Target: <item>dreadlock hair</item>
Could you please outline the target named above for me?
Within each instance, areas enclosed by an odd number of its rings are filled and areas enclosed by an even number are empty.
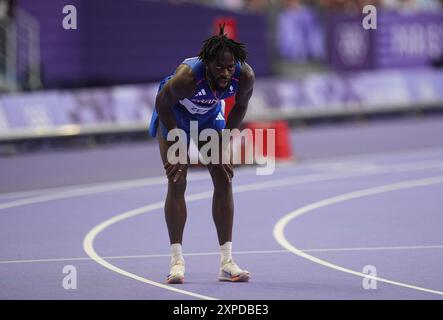
[[[224,32],[225,23],[224,25],[219,25],[220,29],[219,34],[211,37],[204,41],[201,51],[198,56],[200,60],[206,63],[213,60],[217,58],[219,54],[223,53],[225,51],[230,51],[233,55],[235,62],[239,62],[242,64],[246,61],[247,53],[245,44],[237,42],[233,40],[228,38]]]

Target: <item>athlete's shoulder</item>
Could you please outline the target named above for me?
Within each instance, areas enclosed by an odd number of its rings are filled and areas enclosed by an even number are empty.
[[[240,74],[249,77],[255,77],[254,71],[253,68],[247,63],[245,62],[241,64]]]
[[[174,78],[178,78],[182,81],[184,81],[188,82],[194,80],[195,82],[195,78],[194,73],[192,67],[186,64],[183,63],[179,65],[175,71],[174,76]]]
[[[180,64],[175,71],[173,76],[169,82],[168,80],[168,85],[172,92],[177,96],[181,98],[187,97],[193,94],[196,89],[196,79],[193,71],[191,67],[186,64]]]
[[[246,87],[251,86],[252,86],[255,80],[255,74],[253,69],[250,65],[245,62],[241,64],[240,74],[239,77],[239,81],[241,85]]]
[[[183,60],[182,64],[189,66],[194,74],[195,77],[197,78],[201,77],[204,73],[205,68],[205,64],[198,58],[200,57],[191,57]]]
[[[202,63],[204,63],[199,59],[200,58],[196,56],[194,57],[185,58],[182,63],[182,64],[186,64],[190,66],[194,66],[199,64]]]

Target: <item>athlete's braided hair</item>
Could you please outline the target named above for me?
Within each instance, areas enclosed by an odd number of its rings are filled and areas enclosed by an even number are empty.
[[[225,51],[230,51],[233,55],[235,62],[243,63],[246,61],[247,53],[245,44],[238,42],[228,38],[224,32],[224,28],[225,24],[219,25],[220,29],[219,34],[211,37],[204,41],[202,49],[198,56],[200,60],[206,63],[215,59],[216,59],[219,54]]]

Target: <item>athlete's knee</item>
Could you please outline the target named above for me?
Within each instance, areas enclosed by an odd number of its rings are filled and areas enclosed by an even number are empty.
[[[187,184],[187,171],[185,170],[183,170],[179,175],[178,177],[174,176],[172,177],[168,177],[168,187],[173,190],[177,192],[184,192],[186,188]],[[173,180],[177,179],[176,180],[176,181]]]
[[[233,175],[227,171],[228,169],[223,167],[223,165],[219,164],[215,165],[210,165],[209,170],[214,184],[221,185],[231,185],[232,183],[232,177]],[[228,176],[230,176],[230,179],[228,179]]]

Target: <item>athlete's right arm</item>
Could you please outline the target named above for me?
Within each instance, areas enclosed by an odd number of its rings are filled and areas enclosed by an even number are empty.
[[[192,96],[192,95],[196,89],[195,79],[191,68],[187,65],[182,64],[178,67],[174,76],[165,84],[156,97],[156,109],[160,119],[169,131],[177,127],[177,123],[171,108],[180,100]]]
[[[192,96],[196,88],[195,80],[192,71],[190,67],[182,64],[178,67],[174,76],[169,80],[158,94],[156,100],[156,109],[160,119],[166,127],[168,131],[177,128],[177,122],[171,108],[180,100]],[[165,161],[164,166],[168,178],[173,180],[174,183],[178,181],[184,169],[184,165],[179,163],[179,164],[172,165],[169,161]],[[168,141],[167,144],[172,144],[173,142]]]

